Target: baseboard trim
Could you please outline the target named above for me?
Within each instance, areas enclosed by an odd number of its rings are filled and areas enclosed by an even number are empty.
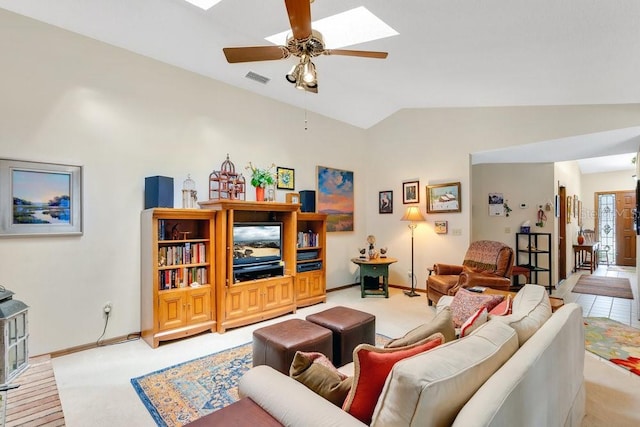
[[[360,285],[359,281],[355,283],[349,284],[329,289],[327,289],[327,293],[335,291],[343,290],[348,288],[356,286],[360,287]],[[388,287],[390,288],[394,288],[404,290],[411,290],[411,287],[406,286],[402,285],[389,284]],[[422,289],[417,289],[416,287],[415,292],[420,293],[426,293],[426,290]]]
[[[109,345],[117,344],[129,341],[140,339],[140,332],[134,332],[127,335],[123,336],[116,337],[88,344],[85,344],[56,351],[49,353],[50,357],[54,358],[71,354],[91,349]]]

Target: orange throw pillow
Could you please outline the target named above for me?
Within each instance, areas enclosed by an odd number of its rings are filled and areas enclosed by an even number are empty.
[[[444,336],[440,333],[436,333],[410,346],[393,348],[378,348],[368,344],[360,344],[353,351],[354,369],[353,385],[343,406],[344,410],[365,424],[369,425],[376,405],[385,383],[386,379],[394,364],[403,359],[431,349],[444,342]]]

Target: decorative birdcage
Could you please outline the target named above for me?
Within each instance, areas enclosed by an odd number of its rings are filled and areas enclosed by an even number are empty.
[[[235,171],[235,165],[230,161],[228,153],[225,162],[223,162],[219,171],[214,171],[210,174],[209,181],[209,200],[230,199],[245,200],[246,196],[245,189],[245,179],[242,174]]]
[[[189,174],[183,184],[182,195],[182,208],[196,208],[197,196],[195,181],[191,178]]]

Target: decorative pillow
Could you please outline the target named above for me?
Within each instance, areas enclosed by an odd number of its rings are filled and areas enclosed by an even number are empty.
[[[450,306],[453,314],[453,322],[455,327],[461,327],[464,322],[481,307],[486,307],[489,312],[504,299],[504,295],[496,295],[475,293],[462,288],[460,288],[456,293]]]
[[[512,303],[511,295],[508,295],[507,298],[500,303],[489,312],[490,315],[495,316],[503,316],[511,314],[512,310],[511,302]]]
[[[295,355],[290,370],[290,376],[313,391],[331,402],[337,406],[342,406],[352,384],[352,378],[345,376],[337,370],[325,356],[319,353],[305,353],[297,351]],[[318,354],[323,357],[317,357]]]
[[[452,313],[450,307],[444,307],[432,320],[409,331],[403,337],[391,340],[383,347],[388,348],[394,348],[407,346],[427,338],[437,332],[443,333],[445,343],[454,340],[456,336],[452,318]]]
[[[369,425],[376,405],[385,383],[386,379],[394,364],[403,359],[424,352],[437,346],[444,342],[444,336],[440,333],[436,333],[431,336],[410,346],[395,348],[380,348],[367,344],[360,344],[353,350],[354,368],[353,385],[343,406],[344,410],[365,424]]]
[[[467,319],[460,329],[460,338],[467,336],[481,325],[487,322],[488,315],[486,307],[481,307],[477,312]]]

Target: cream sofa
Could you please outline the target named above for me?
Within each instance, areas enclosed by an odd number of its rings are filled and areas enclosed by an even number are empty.
[[[583,374],[584,364],[584,334],[581,307],[573,303],[567,304],[552,315],[544,287],[527,284],[514,299],[512,315],[491,319],[468,336],[396,363],[388,377],[375,409],[371,426],[401,426],[580,426],[584,414],[585,391]],[[249,397],[285,426],[361,426],[365,425],[296,381],[266,366],[258,366],[245,373],[239,384],[239,395]]]

